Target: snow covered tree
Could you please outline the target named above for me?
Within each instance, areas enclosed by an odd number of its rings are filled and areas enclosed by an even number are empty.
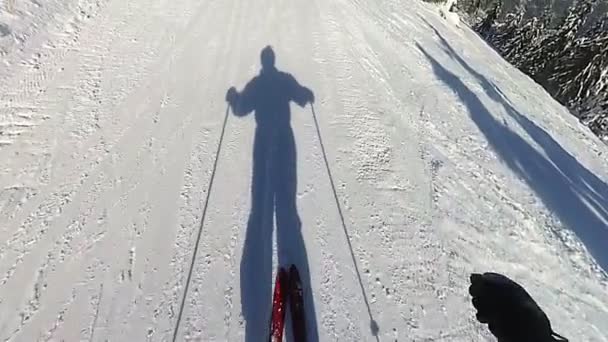
[[[486,39],[492,35],[492,28],[500,12],[500,2],[497,2],[493,8],[489,10],[485,17],[479,24],[475,26],[475,30],[483,37]]]
[[[537,73],[531,76],[547,89],[550,93],[555,94],[559,85],[549,81],[556,70],[564,60],[569,60],[571,56],[573,46],[580,30],[584,24],[589,13],[591,12],[593,4],[592,0],[578,0],[570,9],[567,15],[555,33],[547,36],[543,41],[536,53],[538,58],[544,58],[547,62],[543,68],[537,71]]]
[[[502,22],[497,24],[487,39],[503,56],[508,56],[512,48],[512,46],[517,39],[518,28],[521,24],[523,17],[523,10],[521,7],[517,14],[510,13],[506,15],[505,20]]]
[[[605,19],[596,23],[589,32],[577,39],[573,43],[564,54],[557,59],[554,74],[550,77],[550,81],[555,84],[556,90],[555,95],[557,98],[565,100],[564,103],[570,106],[575,106],[579,105],[583,102],[584,98],[598,94],[598,87],[602,88],[603,83],[605,83],[606,73],[606,64],[608,56],[608,34],[607,27],[608,19]]]
[[[543,80],[537,79],[536,75],[546,68],[548,60],[543,53],[543,46],[554,37],[556,31],[549,27],[552,19],[552,11],[550,6],[547,6],[540,19],[532,18],[533,23],[527,35],[525,45],[521,48],[523,50],[515,64],[518,68],[541,84],[543,84]]]
[[[586,21],[594,6],[596,0],[577,0],[569,9],[567,14],[555,28],[550,27],[553,18],[551,7],[547,7],[540,18],[534,17],[524,20],[525,10],[521,5],[516,12],[507,14],[502,21],[498,21],[498,12],[489,12],[487,16],[475,29],[508,61],[538,82],[555,98],[565,105],[597,134],[608,139],[608,16],[592,25],[591,29],[581,33]]]
[[[582,37],[578,39],[572,53],[572,57],[568,66],[561,66],[554,78],[554,82],[560,85],[557,96],[566,100],[568,105],[573,108],[583,122],[589,126],[594,132],[608,141],[608,16],[603,19],[598,22]]]

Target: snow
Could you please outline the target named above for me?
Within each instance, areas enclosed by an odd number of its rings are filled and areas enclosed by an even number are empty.
[[[279,252],[296,261],[304,272],[311,341],[493,341],[486,328],[475,321],[467,290],[469,273],[495,270],[523,284],[550,317],[555,332],[578,341],[608,341],[608,176],[607,147],[537,85],[502,59],[462,23],[457,27],[441,18],[436,6],[412,0],[299,0],[291,1],[185,0],[15,1],[11,13],[3,2],[0,14],[2,61],[0,74],[0,339],[4,341],[159,341],[174,340],[226,341],[259,340],[269,318],[271,288]],[[225,92],[232,85],[239,90],[260,71],[259,53],[268,44],[276,51],[277,67],[314,92],[319,137],[311,106],[290,105],[295,148],[286,156],[297,164],[296,210],[301,222],[301,241],[295,229],[276,222],[282,245],[271,244],[269,229],[252,233],[251,258],[242,259],[252,208],[252,186],[264,187],[263,181],[252,177],[256,124],[252,115],[241,118],[226,113]],[[249,277],[242,276],[242,263],[257,262]],[[242,301],[243,294],[257,294],[255,305]],[[186,298],[183,290],[192,269]],[[279,176],[265,180],[278,185]],[[192,258],[201,228],[196,257]]]

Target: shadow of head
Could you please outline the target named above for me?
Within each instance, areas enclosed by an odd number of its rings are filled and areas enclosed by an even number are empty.
[[[276,70],[275,66],[276,58],[274,51],[270,45],[267,45],[261,52],[261,61],[262,69],[263,71]]]

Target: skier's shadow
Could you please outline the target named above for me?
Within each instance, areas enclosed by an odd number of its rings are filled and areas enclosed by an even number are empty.
[[[290,123],[290,102],[295,102],[302,107],[315,100],[311,90],[300,85],[292,75],[277,70],[274,65],[275,57],[271,47],[266,47],[262,52],[262,68],[259,74],[248,83],[240,93],[233,88],[229,89],[226,97],[235,116],[245,116],[255,111],[256,130],[253,151],[253,170],[251,189],[251,210],[248,222],[240,268],[240,278],[242,311],[246,326],[245,331],[245,341],[264,341],[268,339],[272,297],[273,273],[272,263],[273,229],[276,217],[278,265],[285,266],[294,264],[298,267],[303,283],[306,313],[307,341],[316,342],[318,338],[315,312],[310,283],[309,266],[296,203],[297,180],[296,149],[294,136]],[[287,305],[286,338],[292,340],[289,318],[289,306]]]

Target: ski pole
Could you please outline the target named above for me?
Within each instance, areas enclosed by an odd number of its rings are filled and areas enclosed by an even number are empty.
[[[334,197],[339,215],[341,220],[342,226],[346,239],[354,266],[358,279],[361,290],[370,320],[370,328],[373,336],[375,336],[377,341],[379,341],[378,333],[379,327],[377,323],[373,318],[370,306],[355,256],[352,245],[351,240],[337,193],[333,178],[329,164],[320,129],[314,106],[311,102],[311,109],[323,157]]]
[[[176,342],[182,318],[186,300],[193,272],[203,229],[213,184],[217,168],[226,128],[229,115],[230,105],[228,104],[226,109],[222,127],[217,149],[211,175],[201,219],[193,252],[191,262],[188,273],[183,294],[179,311],[173,334],[172,341]]]

